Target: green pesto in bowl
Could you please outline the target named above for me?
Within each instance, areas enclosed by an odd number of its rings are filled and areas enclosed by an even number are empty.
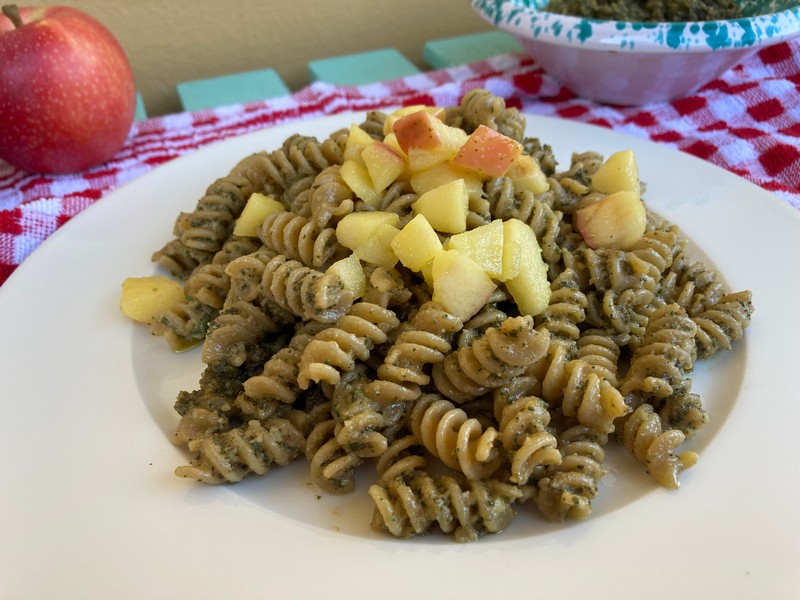
[[[551,0],[543,10],[559,14],[598,19],[621,21],[660,22],[698,21],[723,20],[741,18],[745,16],[741,6],[733,0]]]

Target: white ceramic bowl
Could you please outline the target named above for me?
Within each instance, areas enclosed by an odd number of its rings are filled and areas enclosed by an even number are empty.
[[[580,96],[611,104],[636,105],[673,100],[693,93],[759,49],[788,40],[800,34],[800,9],[797,0],[744,0],[740,3],[747,18],[704,22],[664,22],[642,23],[587,19],[546,12],[547,0],[471,0],[472,9],[481,17],[499,29],[515,35],[527,51],[545,71]]]

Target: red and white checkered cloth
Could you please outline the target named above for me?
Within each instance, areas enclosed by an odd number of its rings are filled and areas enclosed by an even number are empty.
[[[605,126],[618,131],[650,139],[700,157],[752,181],[800,210],[800,42],[791,42],[763,49],[692,96],[672,102],[633,108],[606,106],[579,98],[545,74],[528,56],[509,54],[455,68],[429,72],[379,84],[346,88],[318,82],[290,96],[254,103],[155,118],[135,123],[124,149],[105,164],[76,175],[48,176],[22,172],[0,161],[0,283],[54,231],[105,194],[165,162],[216,141],[278,124],[347,111],[424,103],[440,105],[454,105],[467,90],[481,86],[507,99],[507,104],[534,114],[553,116]]]

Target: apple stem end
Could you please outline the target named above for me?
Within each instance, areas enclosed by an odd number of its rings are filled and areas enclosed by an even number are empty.
[[[15,4],[11,4],[7,5],[2,5],[2,12],[12,23],[16,28],[21,28],[23,25],[18,6]]]

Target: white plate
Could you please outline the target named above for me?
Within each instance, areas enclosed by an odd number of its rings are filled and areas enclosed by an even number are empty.
[[[800,591],[800,540],[797,424],[800,418],[795,382],[799,333],[796,311],[800,290],[800,215],[766,192],[707,163],[653,143],[578,123],[528,116],[529,133],[553,145],[561,165],[568,164],[571,151],[594,149],[606,154],[630,147],[637,155],[650,206],[678,224],[703,251],[697,255],[719,267],[733,290],[753,289],[756,311],[744,342],[698,367],[694,382],[710,413],[710,424],[687,446],[702,453],[700,463],[684,474],[680,491],[659,489],[626,454],[614,454],[591,519],[566,525],[546,524],[527,506],[506,532],[461,546],[439,533],[408,541],[393,540],[370,531],[371,504],[366,493],[371,466],[351,496],[317,499],[302,462],[231,487],[207,487],[173,476],[173,468],[187,461],[184,452],[167,441],[178,419],[171,407],[178,390],[195,389],[201,368],[198,351],[172,355],[161,340],[125,319],[117,310],[122,279],[154,273],[149,255],[171,237],[171,225],[179,210],[191,210],[207,185],[250,151],[276,148],[293,131],[323,136],[362,117],[343,115],[261,131],[214,145],[165,165],[123,187],[73,219],[33,253],[0,290],[0,366],[2,409],[0,420],[0,597],[12,599],[67,598],[236,598],[268,595],[278,598],[406,598],[482,598],[511,594],[605,598],[790,598]]]

